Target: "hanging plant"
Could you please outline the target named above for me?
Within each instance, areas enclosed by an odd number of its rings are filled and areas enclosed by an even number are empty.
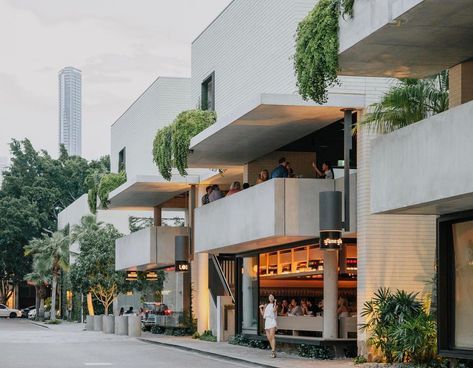
[[[185,176],[187,175],[188,161],[187,163],[190,142],[193,137],[211,125],[216,121],[216,116],[215,112],[203,110],[189,110],[181,113],[177,116],[172,125],[172,152],[175,166],[180,174],[180,175]]]
[[[326,103],[328,98],[327,89],[339,83],[337,74],[339,71],[338,52],[339,48],[339,17],[347,15],[353,17],[353,8],[354,0],[320,0],[311,12],[299,23],[296,35],[296,44],[295,49],[294,64],[297,81],[297,85],[300,94],[305,100],[311,99],[320,104]]]
[[[178,115],[172,124],[163,128],[158,130],[153,145],[153,159],[164,179],[171,180],[172,174],[172,166],[176,167],[179,173],[183,176],[187,176],[188,158],[190,139],[211,125],[216,121],[216,116],[215,112],[195,109],[182,112]]]
[[[110,202],[108,198],[110,193],[121,185],[125,183],[127,179],[126,177],[126,173],[123,171],[119,173],[108,173],[101,177],[100,182],[97,189],[97,193],[100,203],[100,207],[103,209],[107,209]]]
[[[158,167],[159,171],[163,178],[169,181],[171,179],[172,161],[172,126],[170,125],[158,130],[153,143],[153,159]]]

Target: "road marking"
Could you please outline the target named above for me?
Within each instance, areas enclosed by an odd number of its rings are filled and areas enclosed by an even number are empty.
[[[113,363],[99,362],[88,362],[84,363],[84,365],[89,366],[111,366],[112,364]]]

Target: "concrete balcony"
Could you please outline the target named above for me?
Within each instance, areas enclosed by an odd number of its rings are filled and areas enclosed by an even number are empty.
[[[473,3],[469,0],[456,0],[450,1],[438,0],[356,0],[354,7],[354,19],[340,19],[340,57],[341,75],[365,76],[422,77],[429,76],[456,65],[473,57]]]
[[[124,270],[141,270],[139,271],[154,269],[174,265],[175,261],[174,246],[175,248],[175,237],[178,235],[189,235],[189,228],[185,227],[158,227],[152,226],[133,233],[116,240],[115,247],[115,267],[117,271]]]
[[[343,191],[343,178],[335,180],[317,179],[273,179],[230,196],[195,209],[195,252],[226,253],[234,253],[319,237],[319,192],[334,190]],[[352,227],[349,233],[356,232],[356,175],[352,174],[351,181],[351,219]]]
[[[469,102],[427,119],[376,139],[372,149],[371,178],[371,208],[373,213],[396,213],[441,215],[469,209],[473,207],[473,172],[472,168],[473,146],[471,139],[473,135],[472,117],[473,113],[473,102]]]

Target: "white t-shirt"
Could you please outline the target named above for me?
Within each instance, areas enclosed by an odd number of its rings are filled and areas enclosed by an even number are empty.
[[[272,304],[267,304],[264,311],[263,317],[265,321],[265,329],[269,329],[277,327],[276,317],[276,313],[274,310],[274,305]]]

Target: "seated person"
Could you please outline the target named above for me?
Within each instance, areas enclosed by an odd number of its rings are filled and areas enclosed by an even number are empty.
[[[288,171],[286,167],[287,163],[286,160],[287,159],[283,157],[279,159],[279,165],[271,171],[271,179],[276,178],[287,178],[288,176]]]
[[[308,305],[308,301],[306,299],[302,299],[301,302],[301,309],[302,315],[308,316],[312,315],[312,311],[310,311]]]
[[[349,312],[347,299],[340,297],[338,300],[338,306],[337,313],[338,317],[349,317]]]
[[[239,181],[234,181],[236,182],[233,182],[226,196],[230,196],[240,191],[241,191],[241,186]]]
[[[283,300],[281,305],[279,309],[278,315],[281,316],[287,316],[288,314],[288,308],[289,306],[287,300]]]
[[[294,299],[292,299],[290,304],[289,309],[288,315],[295,316],[299,316],[303,315],[301,307],[298,305],[296,300]]]
[[[308,299],[307,303],[309,311],[315,316],[321,313],[322,311],[322,309],[317,305],[319,304],[311,304],[313,303],[309,300]]]

